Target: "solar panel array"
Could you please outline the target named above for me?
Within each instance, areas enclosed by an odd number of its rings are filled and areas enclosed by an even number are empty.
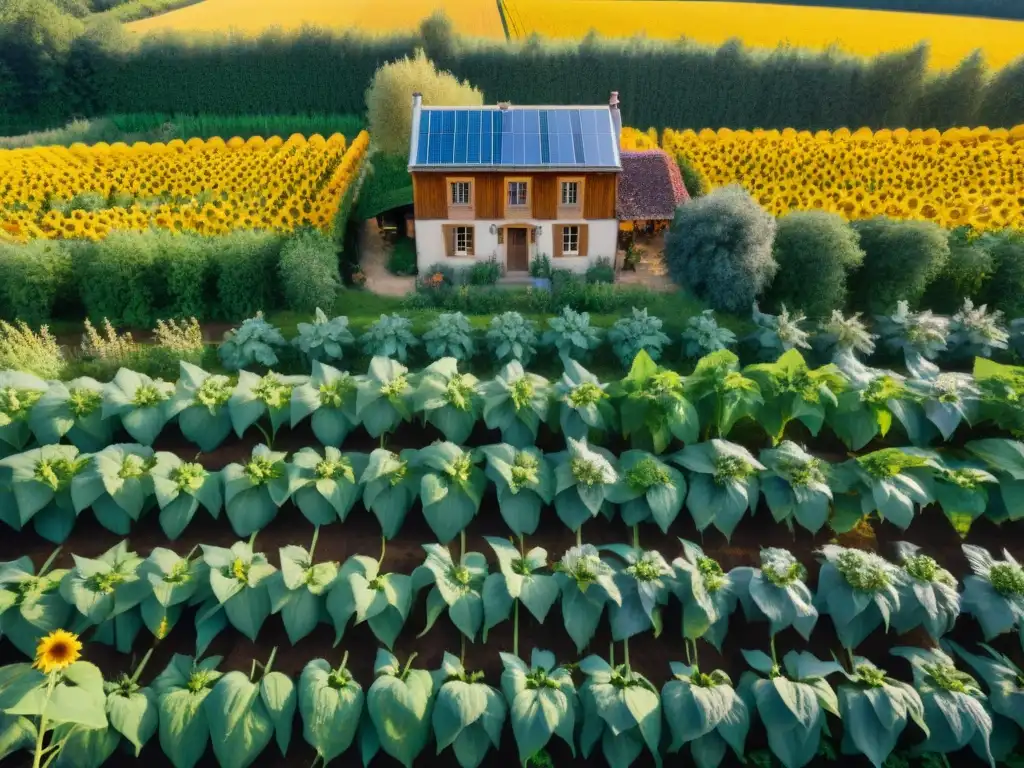
[[[576,166],[618,168],[615,138],[609,109],[556,108],[552,109],[425,109],[421,111],[413,166],[479,166],[567,167]]]

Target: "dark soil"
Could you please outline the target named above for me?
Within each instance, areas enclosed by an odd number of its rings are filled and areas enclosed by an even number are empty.
[[[249,669],[252,659],[265,660],[277,645],[275,668],[296,678],[307,661],[321,656],[336,665],[346,649],[350,652],[349,667],[366,690],[370,686],[378,643],[367,626],[350,627],[339,647],[333,647],[334,627],[323,625],[292,648],[279,616],[270,616],[254,644],[229,627],[213,643],[208,654],[223,655],[222,670]],[[679,538],[697,542],[727,570],[740,565],[757,565],[760,547],[787,547],[808,566],[812,584],[817,578],[816,549],[834,538],[828,530],[813,536],[800,528],[794,533],[773,522],[766,507],[742,522],[729,542],[714,529],[700,536],[685,509],[666,536],[653,524],[641,527],[641,545],[660,550],[669,560],[681,554]],[[840,538],[844,544],[873,549],[892,558],[894,541],[913,541],[960,578],[969,573],[960,539],[939,509],[928,508],[906,533],[878,521]],[[638,636],[629,643],[631,664],[660,687],[670,678],[669,661],[684,661],[680,605],[674,600],[667,611],[662,637]],[[343,561],[355,554],[379,555],[381,543],[378,522],[357,503],[346,522],[321,528],[315,559]],[[412,652],[418,653],[417,668],[437,669],[445,651],[459,654],[461,635],[444,615],[424,639],[415,639],[425,624],[425,592],[421,592],[394,652],[403,661]],[[200,511],[180,539],[169,544],[152,513],[142,519],[130,537],[131,548],[145,557],[154,546],[171,546],[181,554],[200,543],[228,546],[237,540],[225,516],[216,521]],[[705,671],[722,667],[736,683],[745,669],[741,648],[768,650],[767,624],[745,624],[741,610],[736,610],[720,655],[708,643],[700,643],[700,663]],[[526,659],[534,646],[553,650],[561,663],[580,659],[555,607],[542,627],[525,610],[520,612],[520,655]],[[421,544],[435,540],[417,505],[410,512],[398,538],[388,543],[383,570],[409,573],[425,559]],[[286,504],[274,521],[257,535],[256,547],[277,564],[277,549],[288,544],[309,545],[314,529],[296,508]],[[466,668],[484,670],[488,683],[498,686],[502,669],[498,651],[512,651],[512,623],[508,621],[491,630],[487,644],[466,644]],[[87,513],[80,518],[57,563],[61,567],[71,566],[70,553],[94,557],[120,541]],[[877,631],[857,651],[903,679],[910,680],[908,664],[888,654],[897,645],[930,646],[924,632],[901,637]],[[147,680],[162,670],[174,653],[193,654],[195,637],[191,615],[184,615],[167,638],[158,645],[143,679]],[[776,639],[780,655],[791,649],[811,651],[822,659],[841,651],[828,617],[820,619],[809,644],[790,629]],[[482,537],[509,535],[491,491],[468,531],[468,548],[495,557]],[[556,560],[576,541],[550,508],[527,545],[546,547],[550,560]],[[29,530],[0,538],[0,562],[28,554],[39,565],[54,547]],[[1020,525],[996,526],[981,519],[971,529],[969,541],[997,552],[1005,546],[1016,551]],[[282,758],[273,742],[255,764],[259,766],[309,766],[315,754],[303,741],[298,720],[288,756]],[[262,437],[254,432],[198,459],[213,469],[243,459]],[[617,519],[612,523],[600,518],[584,525],[583,541],[596,544],[631,541],[631,532]],[[131,667],[133,660],[104,645],[88,644],[85,658],[98,664],[108,675]],[[406,425],[388,441],[388,448],[421,447],[439,436],[431,430]],[[514,766],[519,764],[510,727],[506,726],[501,752],[489,754],[486,765]],[[307,430],[281,431],[274,448],[291,451],[316,442]],[[155,447],[192,457],[196,448],[169,428]],[[963,616],[950,637],[968,646],[982,640],[976,622]],[[601,754],[574,761],[560,741],[551,754],[558,765],[605,765]],[[605,617],[587,652],[609,657],[610,630]],[[428,745],[417,766],[456,766],[451,750],[437,757]],[[169,765],[154,735],[141,758],[155,768]],[[378,443],[360,431],[344,443],[347,450],[371,451]],[[1015,636],[996,639],[994,646],[1020,660],[1021,652]],[[763,727],[755,723],[748,740],[748,751],[766,746]],[[498,441],[498,436],[482,428],[467,442],[475,446]],[[21,660],[12,646],[0,642],[0,663]],[[949,759],[957,768],[981,764],[964,752]],[[559,450],[563,444],[556,436],[541,435],[544,450]],[[846,450],[821,441],[833,461],[843,459]],[[139,657],[145,652],[150,636],[143,628],[135,647]],[[668,760],[667,765],[692,766],[688,753]],[[113,757],[109,765],[136,765],[128,754]],[[360,757],[354,750],[336,762],[353,767]],[[840,758],[839,765],[868,766],[862,758]],[[375,764],[381,768],[399,765],[380,754]],[[217,764],[209,749],[202,766]],[[654,764],[645,752],[636,766]],[[28,765],[30,761],[10,758],[9,765]],[[623,647],[618,643],[614,656],[621,662]],[[608,447],[617,452],[627,446],[613,444]],[[730,756],[722,765],[739,765]],[[919,738],[910,726],[906,735]]]

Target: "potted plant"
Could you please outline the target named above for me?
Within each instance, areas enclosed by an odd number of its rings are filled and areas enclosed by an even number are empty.
[[[532,278],[532,284],[534,288],[541,290],[551,290],[551,281],[552,269],[550,257],[545,254],[539,254],[536,258],[531,261],[529,271]]]

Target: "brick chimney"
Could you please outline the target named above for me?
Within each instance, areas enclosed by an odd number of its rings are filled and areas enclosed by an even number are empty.
[[[612,119],[614,132],[617,140],[616,145],[617,147],[621,136],[622,124],[619,106],[618,90],[610,92],[609,107]]]

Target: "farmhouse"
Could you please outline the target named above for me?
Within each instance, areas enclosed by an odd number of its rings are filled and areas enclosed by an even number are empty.
[[[606,106],[513,106],[504,103],[491,107],[423,107],[420,94],[414,94],[409,168],[413,181],[417,260],[420,270],[443,260],[457,266],[494,258],[511,274],[528,272],[531,259],[548,254],[558,268],[582,271],[601,256],[614,261],[619,227],[616,212],[618,178],[621,168],[619,149],[621,121],[617,91]]]

